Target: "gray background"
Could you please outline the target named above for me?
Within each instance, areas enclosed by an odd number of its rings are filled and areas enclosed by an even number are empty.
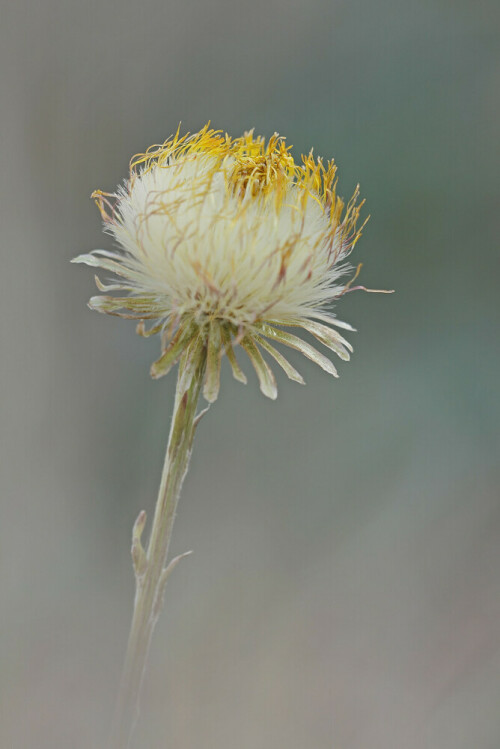
[[[136,338],[132,323],[92,314],[84,305],[94,290],[91,271],[68,264],[72,255],[110,245],[89,195],[95,187],[110,191],[126,174],[130,155],[166,138],[178,125],[194,132],[207,121],[237,136],[250,127],[267,136],[278,130],[295,149],[337,159],[341,193],[348,197],[358,180],[372,217],[352,259],[364,263],[362,283],[398,290],[392,297],[355,293],[341,300],[337,314],[355,325],[355,355],[336,381],[295,357],[308,382],[306,389],[280,378],[277,403],[261,398],[254,377],[246,388],[233,381],[225,368],[220,399],[200,427],[174,533],[173,551],[195,550],[170,579],[147,678],[136,748],[208,749],[497,749],[500,744],[500,519],[498,451],[498,134],[500,71],[497,4],[464,0],[253,0],[166,1],[3,0],[1,34],[1,367],[2,401],[0,564],[0,745],[6,749],[103,749],[131,612],[133,582],[129,556],[130,528],[140,508],[152,511],[169,423],[174,377],[154,383],[147,374],[159,343]]]

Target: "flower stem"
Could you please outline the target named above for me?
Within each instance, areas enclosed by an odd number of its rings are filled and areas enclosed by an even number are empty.
[[[205,348],[198,339],[192,342],[180,360],[171,428],[147,552],[141,545],[141,536],[146,520],[144,511],[139,514],[133,530],[132,553],[136,582],[136,589],[133,615],[116,707],[110,744],[110,749],[128,749],[138,716],[140,695],[152,634],[162,606],[164,590],[168,575],[181,557],[176,557],[165,567],[180,490],[188,467],[194,435],[197,423],[196,410],[206,364]]]

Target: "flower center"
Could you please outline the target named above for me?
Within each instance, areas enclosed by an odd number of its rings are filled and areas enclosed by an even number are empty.
[[[249,195],[253,196],[264,195],[273,190],[283,191],[293,178],[294,162],[283,142],[274,137],[270,141],[264,153],[260,142],[246,143],[241,146],[241,152],[234,154],[235,164],[230,175],[230,183],[235,193],[242,197]]]

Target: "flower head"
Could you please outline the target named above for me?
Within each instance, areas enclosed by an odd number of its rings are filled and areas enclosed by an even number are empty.
[[[303,329],[346,361],[352,346],[333,328],[353,329],[326,309],[350,287],[342,278],[350,268],[345,261],[360,235],[358,189],[346,206],[336,194],[335,166],[308,155],[296,164],[283,139],[276,134],[268,142],[250,132],[236,139],[206,126],[198,134],[181,136],[178,132],[163,144],[131,159],[129,179],[112,194],[97,191],[93,194],[107,230],[119,244],[118,252],[96,250],[73,260],[111,272],[115,278],[108,284],[95,279],[100,291],[126,293],[92,297],[88,306],[98,311],[138,320],[137,332],[144,336],[161,333],[162,353],[150,371],[155,379],[167,373],[194,341],[206,357],[205,398],[212,402],[218,395],[221,357],[226,354],[236,379],[247,382],[233,351],[237,344],[247,353],[256,371],[262,392],[272,399],[277,395],[275,377],[261,351],[275,360],[292,380],[303,383],[302,377],[273,345],[277,343],[296,349],[334,376],[338,373],[329,358],[301,338],[282,328]]]

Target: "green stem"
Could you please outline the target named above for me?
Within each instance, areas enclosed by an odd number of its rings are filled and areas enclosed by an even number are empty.
[[[148,547],[146,552],[141,545],[141,536],[146,520],[145,512],[141,512],[134,526],[132,552],[136,581],[136,590],[133,615],[116,708],[110,744],[110,749],[128,749],[138,715],[140,694],[153,632],[161,608],[166,579],[180,557],[174,559],[165,567],[180,491],[188,467],[196,425],[196,410],[206,364],[205,350],[199,340],[193,342],[180,361],[171,428]]]

